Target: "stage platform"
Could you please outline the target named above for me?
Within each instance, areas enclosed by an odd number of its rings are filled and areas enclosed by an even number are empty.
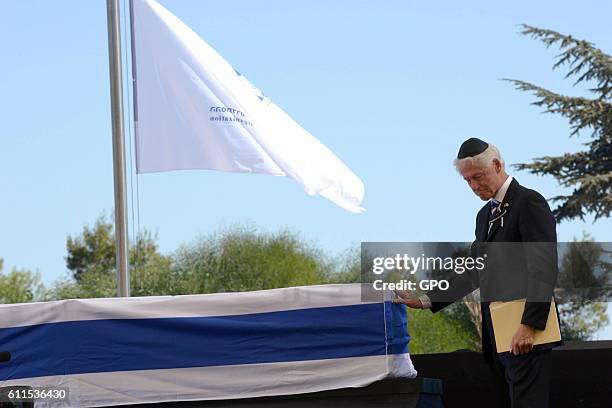
[[[591,342],[568,342],[563,346],[553,350],[553,368],[551,388],[551,408],[599,408],[611,406],[612,386],[612,341],[593,341]],[[450,353],[411,355],[413,362],[420,376],[441,378],[444,388],[443,400],[445,408],[464,407],[477,408],[504,407],[504,401],[500,400],[493,377],[480,354],[472,351],[459,351]]]

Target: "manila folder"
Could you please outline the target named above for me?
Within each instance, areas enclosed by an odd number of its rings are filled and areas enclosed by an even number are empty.
[[[498,353],[510,351],[512,339],[521,322],[522,317],[525,305],[525,299],[506,302],[493,302],[489,305],[497,351]],[[560,329],[554,299],[551,304],[545,330],[536,330],[534,341],[534,345],[557,342],[561,340]]]

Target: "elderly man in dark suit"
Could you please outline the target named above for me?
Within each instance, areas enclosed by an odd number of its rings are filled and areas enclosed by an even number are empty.
[[[472,256],[488,255],[485,270],[455,276],[449,289],[432,291],[417,298],[410,298],[407,292],[398,292],[400,299],[395,301],[413,308],[428,308],[436,312],[480,287],[482,319],[482,346],[485,360],[494,366],[503,376],[507,385],[507,394],[512,408],[525,407],[543,408],[548,406],[549,396],[551,361],[551,350],[556,344],[533,345],[536,331],[545,329],[557,275],[556,236],[555,221],[547,202],[538,192],[524,187],[506,173],[503,160],[497,148],[479,139],[471,138],[462,143],[455,162],[456,168],[473,192],[482,200],[487,202],[478,213],[476,220],[475,240],[472,246]],[[521,321],[513,337],[510,352],[497,352],[489,305],[493,301],[505,301],[526,298],[525,306]]]

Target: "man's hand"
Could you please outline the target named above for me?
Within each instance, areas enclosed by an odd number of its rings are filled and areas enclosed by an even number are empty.
[[[409,298],[410,292],[406,291],[396,290],[394,291],[399,298],[393,300],[394,303],[400,304],[404,304],[410,308],[419,309],[423,308],[422,302],[417,298]]]
[[[511,348],[511,353],[515,355],[525,354],[529,352],[533,349],[534,338],[535,334],[535,328],[525,324],[521,324],[515,333],[512,339]]]

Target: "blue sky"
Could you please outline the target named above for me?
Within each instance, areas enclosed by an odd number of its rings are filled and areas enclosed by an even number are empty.
[[[362,241],[468,241],[473,238],[474,216],[481,203],[455,173],[451,163],[461,141],[474,135],[497,144],[508,163],[523,162],[535,157],[579,150],[586,138],[569,138],[568,123],[562,118],[543,114],[529,103],[534,99],[498,79],[506,77],[526,80],[562,93],[584,94],[583,87],[573,88],[560,71],[551,71],[555,49],[547,49],[540,43],[518,34],[520,23],[549,28],[591,41],[610,54],[612,50],[609,19],[612,3],[596,1],[563,1],[465,2],[437,1],[255,1],[161,0],[162,4],[196,31],[246,77],[342,159],[366,183],[365,214],[357,215],[344,211],[324,198],[307,196],[297,184],[286,178],[204,171],[188,171],[138,176],[138,215],[141,227],[157,232],[161,251],[169,253],[198,236],[232,224],[252,224],[271,232],[287,226],[334,255]],[[113,208],[112,157],[105,1],[66,0],[52,2],[30,0],[4,3],[0,34],[2,51],[0,116],[3,124],[0,139],[0,255],[5,261],[5,271],[15,266],[40,271],[47,284],[65,274],[65,239]],[[558,227],[559,240],[570,240],[586,231],[600,241],[611,241],[611,220],[562,222]],[[552,178],[512,172],[519,181],[549,197],[563,193]],[[599,338],[612,338],[610,327]]]

